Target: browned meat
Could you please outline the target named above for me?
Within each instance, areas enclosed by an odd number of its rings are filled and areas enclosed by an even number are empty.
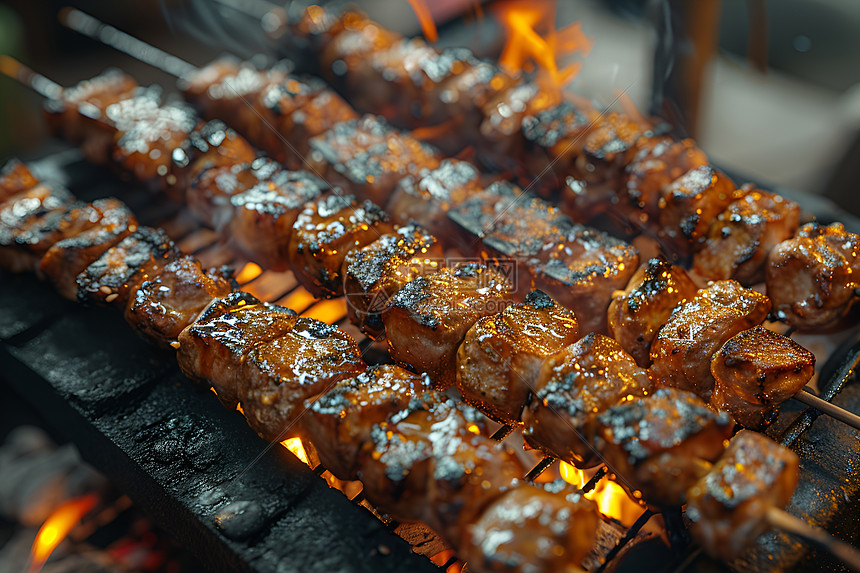
[[[374,428],[384,423],[400,412],[407,411],[413,401],[423,402],[439,400],[432,391],[430,379],[425,375],[416,375],[396,365],[369,366],[366,371],[342,380],[319,398],[308,405],[308,411],[301,424],[311,442],[315,445],[321,463],[337,477],[346,480],[357,479],[356,460],[359,452],[371,439]]]
[[[186,192],[185,200],[190,210],[198,220],[219,231],[227,228],[234,214],[230,198],[259,184],[263,184],[282,170],[280,165],[264,157],[260,157],[249,163],[238,163],[230,165],[217,165],[204,170],[190,179]]]
[[[230,235],[237,245],[265,268],[278,271],[289,269],[290,239],[291,233],[299,213],[307,202],[318,199],[326,187],[323,181],[308,172],[284,170],[277,173],[247,190],[233,195],[229,198],[232,211],[230,222]]]
[[[361,198],[384,204],[400,180],[407,175],[420,176],[422,169],[434,169],[439,166],[441,159],[439,152],[415,139],[408,134],[391,128],[383,119],[368,114],[360,119],[339,123],[325,133],[311,139],[308,160],[312,169],[333,185],[338,185]]]
[[[0,204],[0,266],[13,272],[31,272],[37,268],[42,255],[59,237],[57,230],[60,222],[71,205],[73,197],[66,189],[46,184],[39,184],[31,188],[11,196]]]
[[[177,248],[162,230],[145,227],[139,227],[136,231],[123,238],[120,242],[106,251],[96,260],[87,266],[77,277],[78,290],[77,295],[78,301],[83,303],[114,304],[120,308],[126,308],[129,299],[141,283],[157,275],[166,264],[180,255]]]
[[[745,195],[731,203],[711,224],[702,250],[694,254],[693,265],[697,274],[709,280],[734,279],[744,284],[756,283],[764,279],[765,264],[769,253],[777,244],[792,237],[797,230],[800,210],[797,204],[776,194],[744,186]]]
[[[596,504],[575,491],[555,489],[554,484],[535,487],[522,486],[508,492],[491,504],[467,532],[458,554],[477,570],[504,573],[524,573],[535,571],[550,573],[563,573],[578,569],[581,561],[591,550],[594,544],[599,521]]]
[[[497,92],[483,107],[483,119],[480,126],[480,135],[482,139],[482,154],[484,158],[497,162],[500,168],[509,167],[511,158],[522,157],[524,152],[524,138],[520,135],[525,116],[534,115],[559,103],[559,95],[549,90],[541,90],[535,82],[520,82],[503,91]]]
[[[131,298],[125,312],[126,321],[139,333],[151,340],[164,346],[175,342],[181,331],[195,320],[198,316],[214,299],[226,296],[232,290],[229,282],[223,278],[204,272],[199,262],[191,256],[183,256],[169,262],[154,276],[142,283]]]
[[[481,190],[480,173],[471,163],[454,159],[444,159],[437,169],[423,170],[418,177],[408,176],[401,180],[388,202],[386,209],[395,223],[402,225],[414,220],[439,237],[447,237],[452,235],[452,229],[447,214],[450,210]]]
[[[321,72],[326,79],[341,85],[347,89],[363,79],[374,75],[372,71],[372,57],[383,52],[401,40],[401,36],[380,26],[359,12],[351,10],[334,19],[321,15],[317,18],[308,11],[309,25],[316,29],[314,35],[321,36],[314,41],[320,43],[321,50],[319,58]],[[368,85],[364,85],[359,91],[365,91]],[[325,9],[319,9],[320,14]]]
[[[767,329],[758,326],[738,334],[726,342],[712,360],[711,372],[715,380],[714,392],[710,401],[711,405],[732,415],[738,423],[749,429],[763,430],[777,415],[777,406],[800,391],[812,377],[816,358],[812,353],[789,338]]]
[[[693,391],[705,400],[709,400],[714,387],[714,379],[711,373],[710,364],[713,357],[728,340],[740,332],[762,323],[770,310],[770,300],[764,295],[744,288],[735,281],[716,281],[708,287],[697,292],[694,298],[680,306],[671,316],[652,342],[650,375],[658,384]]]
[[[429,276],[413,279],[391,298],[382,317],[391,355],[397,362],[410,366],[417,371],[428,373],[441,390],[454,384],[457,351],[468,330],[479,318],[500,312],[510,304],[511,285],[504,276],[495,270],[482,265],[467,263],[445,268]]]
[[[796,454],[761,434],[743,430],[732,438],[727,449],[713,468],[690,489],[687,495],[686,515],[692,522],[691,532],[695,540],[710,555],[726,562],[734,560],[762,534],[770,529],[766,514],[770,508],[783,509],[790,500],[799,480],[799,460]]]
[[[39,182],[33,175],[24,163],[16,159],[11,159],[5,164],[0,172],[0,203],[4,202],[13,196],[17,194],[35,187]]]
[[[672,264],[662,257],[651,259],[637,270],[624,291],[617,291],[613,294],[608,313],[608,321],[609,333],[635,360],[638,365],[645,368],[651,365],[650,350],[652,341],[661,327],[665,324],[676,307],[689,300],[696,294],[697,288],[683,268]]]
[[[608,467],[619,477],[620,484],[629,490],[640,491],[649,504],[659,507],[683,505],[687,492],[709,469],[724,451],[723,443],[730,437],[734,423],[728,414],[715,412],[693,393],[671,388],[658,389],[651,397],[621,402],[597,417],[598,429],[594,444],[603,455]]]
[[[390,298],[412,279],[434,273],[444,264],[444,256],[441,246],[434,237],[419,225],[411,224],[400,228],[394,233],[384,235],[366,247],[349,251],[345,259],[343,268],[344,286],[350,320],[371,338],[377,339],[385,333],[382,315]]]
[[[344,286],[342,272],[343,262],[350,251],[368,245],[382,236],[393,231],[393,226],[389,223],[386,213],[370,201],[358,202],[353,195],[342,195],[334,193],[307,204],[298,216],[291,234],[289,249],[290,266],[298,279],[315,296],[328,298],[342,294]]]
[[[480,318],[468,331],[457,355],[457,388],[466,401],[490,417],[502,423],[519,424],[521,411],[535,389],[539,370],[546,359],[579,339],[579,331],[575,315],[559,305],[541,291],[533,291],[527,295],[525,303],[510,306],[500,313]]]
[[[613,339],[597,334],[588,334],[578,342],[558,352],[543,364],[534,386],[535,397],[523,413],[524,435],[527,444],[584,469],[598,465],[603,459],[591,443],[596,428],[595,416],[620,403],[648,395],[652,387],[647,375]]]
[[[207,170],[216,167],[229,167],[239,164],[250,163],[254,161],[257,153],[248,141],[231,129],[220,120],[212,120],[194,130],[190,135],[185,145],[174,150],[172,156],[173,163],[172,170],[181,184],[185,185],[198,177]]]
[[[188,75],[179,80],[178,86],[189,101],[205,110],[205,104],[209,101],[207,93],[212,85],[217,85],[225,78],[237,74],[243,65],[239,59],[230,55],[224,55],[204,66],[193,71]]]
[[[818,331],[844,327],[853,324],[850,313],[858,298],[857,290],[860,285],[860,236],[846,231],[842,224],[836,222],[826,227],[812,223],[802,226],[795,237],[777,245],[769,254],[766,269],[767,292],[774,304],[774,312],[779,319],[801,330]]]
[[[69,211],[60,223],[59,232],[63,238],[50,247],[42,258],[39,267],[39,273],[53,284],[60,295],[71,300],[76,300],[78,291],[77,276],[105,252],[131,233],[137,230],[138,224],[136,219],[127,207],[115,198],[100,199]]]

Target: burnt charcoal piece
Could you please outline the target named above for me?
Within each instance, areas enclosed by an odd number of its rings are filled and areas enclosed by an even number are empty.
[[[65,189],[44,184],[40,184],[12,196],[0,204],[0,266],[13,272],[33,271],[44,253],[59,237],[56,232],[60,222],[73,201],[72,195]]]

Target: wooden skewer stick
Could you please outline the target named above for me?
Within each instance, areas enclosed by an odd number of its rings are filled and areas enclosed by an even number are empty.
[[[797,393],[793,398],[815,409],[855,428],[860,430],[860,416],[822,399],[808,391],[804,389]]]
[[[815,527],[783,510],[772,507],[767,511],[766,518],[772,527],[801,537],[826,549],[855,571],[860,572],[860,551],[848,544],[835,538],[822,529]]]
[[[64,89],[61,85],[36,72],[15,59],[7,55],[0,55],[0,73],[18,81],[25,86],[32,89],[47,99],[54,100],[58,99],[61,95]]]

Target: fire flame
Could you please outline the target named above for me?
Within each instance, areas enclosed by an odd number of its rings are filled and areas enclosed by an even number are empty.
[[[262,271],[261,267],[255,263],[251,262],[247,262],[236,276],[235,279],[240,285],[246,284],[260,275]]]
[[[560,90],[578,74],[582,64],[578,61],[559,69],[557,59],[577,51],[581,52],[583,56],[589,54],[594,42],[584,35],[579,22],[558,30],[554,29],[555,23],[556,4],[554,0],[509,0],[494,5],[492,10],[505,30],[506,42],[499,63],[503,70],[513,75],[534,69],[535,64],[538,68],[537,82],[542,89]]]
[[[297,437],[293,437],[283,441],[280,443],[284,446],[304,463],[310,465],[309,459],[302,443],[301,439]]]
[[[602,478],[594,489],[585,494],[586,498],[596,502],[599,510],[603,515],[617,520],[627,527],[631,526],[643,511],[642,506],[630,499],[625,490],[619,485],[607,478]],[[584,472],[565,462],[561,462],[560,471],[562,478],[576,487],[582,487],[591,477]]]
[[[57,507],[47,519],[39,530],[31,549],[29,573],[34,573],[40,571],[53,551],[63,540],[81,519],[91,511],[98,501],[98,497],[95,493],[70,500]]]
[[[438,38],[438,33],[431,13],[425,0],[409,0],[409,3],[418,18],[422,28],[424,36],[431,42],[435,42]]]

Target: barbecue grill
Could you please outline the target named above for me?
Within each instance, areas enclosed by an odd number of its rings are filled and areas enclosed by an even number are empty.
[[[3,273],[0,289],[3,382],[35,405],[43,415],[78,444],[85,456],[160,520],[162,526],[195,551],[214,570],[281,571],[351,570],[366,571],[438,570],[426,557],[440,556],[446,547],[426,528],[379,518],[357,494],[351,501],[318,478],[325,468],[311,469],[280,447],[270,447],[257,438],[238,414],[224,410],[209,390],[192,386],[181,376],[172,356],[137,339],[108,312],[81,309],[63,301],[36,279]],[[854,469],[860,453],[856,435],[848,426],[788,404],[770,434],[800,454],[802,478],[789,511],[852,542],[860,532],[854,516],[860,482]],[[248,262],[219,241],[217,234],[197,227],[185,211],[84,162],[76,150],[64,149],[43,159],[36,170],[44,177],[67,177],[66,184],[84,201],[117,193],[120,186],[128,189],[120,195],[145,224],[162,226],[185,252],[193,253],[206,266],[232,265],[241,271]],[[654,534],[640,531],[651,515],[646,513],[629,529],[607,517],[591,557],[592,570],[632,570],[659,557],[668,570],[708,571],[726,568],[685,545],[680,516],[663,516],[673,546],[660,543]],[[264,300],[290,305],[303,315],[325,319],[356,335],[365,355],[387,360],[384,350],[348,325],[343,302],[314,300],[289,273],[265,272],[247,279],[243,287]],[[804,570],[812,566],[824,569],[843,567],[829,555],[782,533],[764,535],[753,550],[731,565],[740,570]],[[819,378],[821,396],[852,411],[860,411],[860,391],[853,371],[860,358],[860,345],[850,338],[832,353]],[[825,209],[811,204],[807,209],[829,218]],[[455,562],[439,563],[444,569]]]

